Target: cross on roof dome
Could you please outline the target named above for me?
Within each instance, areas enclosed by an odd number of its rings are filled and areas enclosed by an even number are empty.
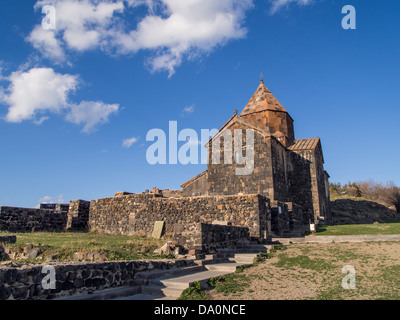
[[[261,80],[259,86],[254,94],[240,115],[244,115],[257,112],[269,110],[276,111],[287,112],[285,109],[265,85],[261,73]]]

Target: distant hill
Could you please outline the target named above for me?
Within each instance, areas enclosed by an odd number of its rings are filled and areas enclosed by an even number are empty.
[[[395,211],[394,208],[390,208],[382,204],[365,199],[361,197],[337,196],[339,197],[331,197],[331,209],[334,225],[343,224],[368,224],[376,222],[383,223],[400,222],[400,214]]]

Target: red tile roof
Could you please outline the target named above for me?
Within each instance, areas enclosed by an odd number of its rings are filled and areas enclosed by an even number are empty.
[[[260,84],[256,91],[240,115],[245,115],[257,112],[268,110],[287,112],[284,108],[265,85],[262,79]]]
[[[320,143],[320,138],[311,138],[309,139],[298,139],[294,141],[292,145],[288,147],[288,149],[293,151],[298,150],[315,150],[318,145],[319,141]]]

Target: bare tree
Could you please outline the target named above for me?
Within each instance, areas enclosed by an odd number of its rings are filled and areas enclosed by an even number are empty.
[[[386,190],[386,200],[390,205],[394,205],[396,209],[397,212],[400,213],[400,188],[395,185],[392,181],[391,181],[387,183]]]

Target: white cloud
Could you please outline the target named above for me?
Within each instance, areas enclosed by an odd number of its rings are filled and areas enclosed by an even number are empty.
[[[64,199],[62,194],[59,195],[55,197],[47,196],[45,196],[37,200],[38,205],[42,204],[40,203],[51,204],[64,204],[66,201]]]
[[[7,80],[11,83],[3,97],[4,102],[10,106],[5,119],[9,122],[19,123],[25,120],[35,120],[36,114],[46,112],[59,113],[63,109],[68,107],[68,96],[71,92],[75,91],[78,85],[78,77],[72,75],[55,73],[53,69],[49,68],[33,68],[26,72],[19,71],[13,72]]]
[[[128,138],[123,140],[122,145],[122,146],[126,148],[130,148],[133,144],[137,142],[137,138],[133,137],[132,138]]]
[[[85,124],[81,132],[89,133],[95,131],[97,126],[109,122],[108,118],[112,113],[116,113],[119,109],[119,104],[106,104],[102,102],[87,101],[83,101],[78,105],[71,105],[69,112],[66,117],[67,120],[73,123],[78,124]]]
[[[188,106],[183,109],[183,112],[188,113],[193,113],[194,111],[194,105],[190,105],[192,106]]]
[[[274,14],[277,12],[281,9],[287,7],[292,4],[296,4],[302,6],[309,5],[315,0],[270,0],[271,4],[270,14]]]
[[[74,75],[56,73],[52,68],[33,68],[27,71],[17,71],[12,73],[7,79],[10,83],[9,88],[0,90],[0,98],[2,102],[9,106],[5,120],[14,123],[19,123],[26,120],[31,120],[38,125],[49,119],[48,113],[62,114],[66,114],[66,120],[76,124],[84,124],[83,132],[89,133],[96,129],[97,126],[107,122],[110,115],[118,111],[120,105],[114,104],[106,104],[102,102],[85,101],[75,104],[69,101],[69,97],[78,87],[79,81],[78,76]]]
[[[51,30],[45,30],[39,25],[33,29],[30,35],[25,39],[32,44],[34,48],[41,52],[43,56],[52,60],[57,63],[63,63],[66,59],[65,55],[60,43],[56,38],[55,32]]]
[[[38,120],[34,120],[33,122],[35,123],[33,124],[40,125],[45,121],[49,119],[49,117],[47,116],[43,116]]]
[[[107,30],[112,24],[114,14],[122,12],[124,8],[123,0],[116,1],[80,0],[38,0],[34,7],[37,10],[46,5],[51,5],[55,7],[57,28],[56,32],[44,30],[41,32],[36,31],[42,27],[37,25],[28,38],[28,41],[34,45],[40,43],[46,46],[45,42],[40,40],[43,38],[42,34],[47,32],[57,36],[57,45],[53,44],[53,39],[46,39],[54,46],[61,47],[60,43],[64,44],[71,49],[78,51],[83,51],[88,50],[100,45],[107,37]],[[53,50],[46,50],[53,59],[58,59],[58,52]],[[52,55],[53,51],[56,54]]]
[[[93,0],[38,0],[35,6],[36,10],[48,4],[55,6],[57,15],[57,31],[45,36],[36,26],[28,38],[29,42],[46,56],[56,60],[65,59],[59,50],[64,47],[73,51],[82,52],[93,49],[99,49],[109,53],[118,54],[131,54],[143,50],[147,50],[153,54],[147,62],[151,71],[167,70],[172,75],[185,58],[191,58],[211,52],[217,46],[226,44],[229,40],[243,38],[246,34],[246,30],[243,25],[246,11],[253,6],[253,0],[126,0],[103,1]],[[131,18],[129,14],[136,10],[138,6],[146,6],[148,10],[147,15],[139,21],[135,29],[128,27]]]

